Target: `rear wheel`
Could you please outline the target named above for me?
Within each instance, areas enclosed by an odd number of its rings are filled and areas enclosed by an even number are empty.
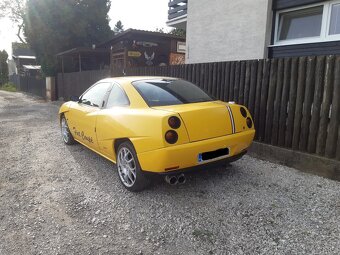
[[[61,132],[64,143],[68,145],[71,145],[75,143],[75,141],[69,129],[66,119],[64,115],[62,115],[61,120]]]
[[[148,186],[150,182],[141,169],[138,159],[137,155],[133,146],[130,142],[124,142],[119,145],[117,155],[117,169],[119,177],[121,182],[127,190],[134,192],[140,191],[144,189]]]

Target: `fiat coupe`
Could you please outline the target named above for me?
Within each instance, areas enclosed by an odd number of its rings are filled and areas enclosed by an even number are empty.
[[[163,174],[169,184],[184,183],[185,179],[184,173],[188,170],[193,170],[207,166],[213,163],[224,164],[241,158],[246,152],[253,140],[255,132],[252,118],[246,107],[231,102],[229,103],[216,100],[191,82],[175,78],[161,77],[122,77],[104,79],[98,82],[85,91],[80,97],[72,97],[70,101],[63,104],[59,112],[63,141],[68,145],[78,142],[116,164],[117,173],[121,182],[125,188],[131,191],[139,191],[147,187],[150,182],[150,173]]]

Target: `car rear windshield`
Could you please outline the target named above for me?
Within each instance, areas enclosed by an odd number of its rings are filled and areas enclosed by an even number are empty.
[[[153,80],[145,80],[137,81],[132,83],[133,85],[143,98],[149,107],[160,106],[174,105],[203,102],[212,101],[214,100],[202,90],[195,85],[189,82],[183,80],[159,79],[155,79]]]

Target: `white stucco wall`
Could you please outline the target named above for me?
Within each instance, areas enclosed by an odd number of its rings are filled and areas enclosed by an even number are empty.
[[[267,47],[270,41],[271,21],[271,0],[265,0],[188,0],[188,6],[187,29],[187,46],[186,63],[193,63],[254,59],[262,58],[266,57]]]

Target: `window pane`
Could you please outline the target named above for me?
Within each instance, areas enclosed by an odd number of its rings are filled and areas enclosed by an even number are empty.
[[[110,83],[99,83],[86,92],[82,97],[81,100],[82,103],[85,104],[97,107],[101,107],[105,94],[107,91],[110,85]]]
[[[285,40],[302,38],[315,37],[320,36],[322,22],[323,6],[319,6],[315,7],[301,10],[293,11],[280,14],[279,21],[279,40]]]
[[[332,35],[336,34],[340,34],[340,4],[334,4],[336,5],[332,5],[331,17],[330,22],[330,27],[329,34]]]
[[[106,108],[110,108],[116,106],[125,106],[129,105],[129,101],[126,95],[122,89],[119,86],[115,85],[114,85],[110,93],[110,96],[109,96]]]
[[[182,80],[174,80],[158,79],[156,80],[150,80],[138,81],[133,83],[134,86],[141,95],[146,102],[150,107],[155,106],[176,105],[181,104],[201,102],[212,101],[213,99],[203,91],[195,85],[189,82]]]

